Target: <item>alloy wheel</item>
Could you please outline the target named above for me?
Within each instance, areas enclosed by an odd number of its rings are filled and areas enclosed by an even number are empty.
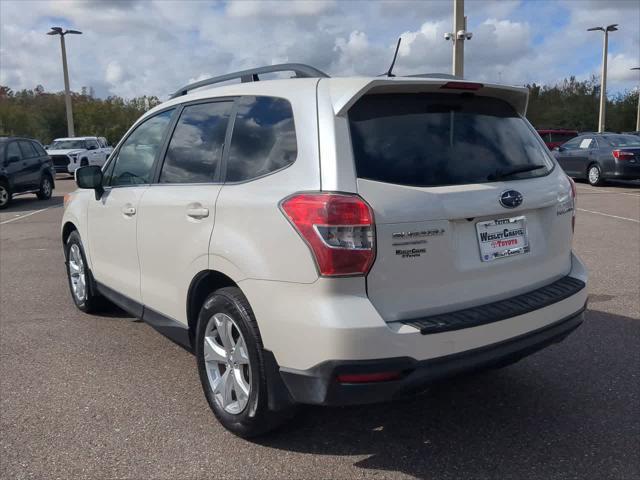
[[[70,246],[68,263],[69,265],[69,273],[71,284],[73,294],[77,301],[81,302],[85,300],[86,294],[86,278],[83,259],[78,245],[74,243]]]
[[[51,195],[51,182],[47,176],[43,180],[42,187],[42,191],[45,196],[48,197]]]
[[[592,166],[589,170],[588,175],[590,184],[597,184],[599,180],[600,172],[597,166]]]
[[[210,318],[205,331],[203,349],[205,366],[210,386],[217,404],[230,414],[239,414],[244,410],[248,402],[251,389],[251,366],[245,340],[236,323],[229,315],[222,313],[217,313]]]
[[[4,206],[8,201],[9,197],[9,194],[7,190],[4,186],[0,185],[0,206]]]

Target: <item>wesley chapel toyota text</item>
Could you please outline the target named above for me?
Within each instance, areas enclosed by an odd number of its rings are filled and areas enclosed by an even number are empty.
[[[572,251],[576,190],[524,116],[528,97],[527,89],[438,77],[331,78],[310,66],[289,64],[234,73],[189,85],[143,116],[123,138],[104,167],[88,166],[75,171],[79,190],[68,196],[61,231],[72,298],[81,311],[95,311],[106,297],[195,353],[204,392],[215,415],[226,428],[241,436],[253,436],[273,428],[288,416],[294,404],[342,405],[384,401],[415,392],[436,379],[476,369],[506,365],[565,337],[581,324],[587,299],[585,267]],[[259,81],[259,75],[279,71],[293,71],[296,78]],[[237,78],[243,83],[210,86]]]

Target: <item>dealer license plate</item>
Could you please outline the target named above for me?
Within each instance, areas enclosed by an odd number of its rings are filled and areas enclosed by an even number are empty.
[[[478,222],[476,226],[481,257],[481,260],[485,262],[492,261],[501,258],[527,253],[530,249],[528,241],[525,216],[514,217]]]

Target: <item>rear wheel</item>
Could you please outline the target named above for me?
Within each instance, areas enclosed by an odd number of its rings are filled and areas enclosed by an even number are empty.
[[[597,164],[591,164],[588,169],[587,174],[587,179],[589,184],[593,186],[597,186],[601,185],[605,182],[602,178],[602,172],[600,166]]]
[[[252,310],[242,292],[236,287],[226,287],[216,291],[207,298],[200,312],[196,334],[196,355],[199,373],[203,389],[208,402],[215,416],[226,429],[239,436],[247,438],[262,434],[277,427],[286,417],[284,413],[271,411],[268,407],[267,391],[268,386],[264,362],[262,340]]]
[[[4,209],[4,208],[8,207],[11,202],[12,198],[12,194],[10,188],[8,184],[5,180],[0,180],[0,209]]]
[[[40,188],[36,195],[39,200],[47,200],[51,198],[53,189],[53,182],[51,178],[48,174],[44,174],[42,178],[40,184]]]

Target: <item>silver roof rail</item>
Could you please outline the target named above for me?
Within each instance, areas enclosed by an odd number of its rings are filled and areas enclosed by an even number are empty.
[[[203,80],[186,85],[175,92],[170,98],[173,98],[185,95],[191,90],[206,86],[239,78],[242,83],[255,81],[259,81],[259,74],[289,71],[295,73],[295,78],[327,78],[330,76],[315,68],[308,65],[296,63],[288,63],[261,67],[235,72]]]
[[[418,78],[425,78],[432,77],[430,78],[456,79],[461,80],[462,78],[458,76],[453,75],[444,73],[422,73],[424,74],[419,74],[407,75],[407,77]]]

